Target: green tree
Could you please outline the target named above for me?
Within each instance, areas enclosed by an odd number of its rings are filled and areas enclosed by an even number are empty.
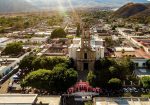
[[[108,83],[109,84],[111,88],[116,89],[120,88],[121,86],[121,80],[117,78],[113,78],[109,80]]]
[[[67,62],[68,68],[75,68],[75,62],[73,58],[69,58],[69,60]]]
[[[29,87],[29,86],[34,88],[41,89],[45,89],[45,90],[49,89],[49,78],[53,77],[52,76],[52,71],[48,70],[40,69],[39,70],[31,72],[27,75],[21,84],[23,84],[21,85],[25,87]]]
[[[54,30],[51,35],[51,38],[66,38],[66,31],[65,33],[64,29],[60,28],[58,28]]]
[[[16,55],[21,54],[22,51],[23,53],[23,48],[22,43],[18,42],[12,42],[14,43],[10,43],[6,45],[6,47],[3,52],[5,53],[3,54],[10,55]]]
[[[150,76],[145,76],[141,78],[141,81],[143,85],[143,87],[148,88],[150,88]]]
[[[110,74],[111,72],[112,77],[119,77],[120,73],[118,69],[116,67],[110,66],[109,68]]]
[[[92,86],[96,86],[95,82],[96,78],[96,75],[91,71],[88,73],[87,80]]]
[[[102,60],[96,60],[94,64],[94,69],[98,71],[99,70],[100,70],[102,66],[101,61]]]
[[[41,62],[41,60],[44,58],[36,57],[32,62],[32,64],[31,64],[34,70],[42,69]]]
[[[68,69],[63,65],[65,64],[59,65],[61,64],[57,65],[56,65],[53,70],[40,69],[36,71],[31,72],[27,75],[23,81],[22,80],[21,86],[26,87],[31,87],[43,90],[46,90],[52,92],[52,91],[59,92],[66,92],[67,89],[76,83],[78,74],[77,73],[74,69]]]
[[[69,62],[67,58],[59,57],[37,57],[33,55],[29,55],[29,56],[24,57],[23,61],[22,59],[19,65],[20,69],[26,69],[26,68],[31,71],[31,70],[46,69],[51,70],[58,64],[62,63],[66,64],[68,68],[73,68],[68,66],[68,62]]]
[[[130,62],[130,59],[126,58],[123,58],[116,61],[116,63],[117,63],[115,67],[119,70],[119,77],[118,78],[122,80],[125,80],[126,79],[126,75],[128,75],[132,74],[133,70],[131,70],[132,68],[130,64],[131,60]]]
[[[20,69],[25,69],[32,70],[33,66],[32,67],[32,62],[35,58],[35,56],[33,55],[28,55],[30,56],[26,56],[20,61],[19,66]]]

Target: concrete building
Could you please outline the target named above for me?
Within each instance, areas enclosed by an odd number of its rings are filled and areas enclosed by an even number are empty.
[[[104,49],[103,44],[104,40],[103,40],[97,36],[89,35],[91,34],[89,30],[85,30],[85,32],[84,30],[81,38],[75,38],[74,37],[73,42],[69,48],[69,57],[74,59],[76,61],[76,65],[78,70],[93,70],[94,68],[94,64],[95,60],[100,59],[98,58],[103,58],[104,56]]]
[[[132,47],[115,47],[115,50],[113,55],[111,56],[114,57],[119,58],[126,57],[130,57],[133,62],[135,63],[135,67],[138,68],[145,68],[146,66],[146,62],[150,57],[146,52],[141,49],[135,49]]]
[[[150,99],[149,98],[135,97],[128,97],[126,98],[122,97],[124,98],[120,97],[114,97],[110,98],[106,97],[97,97],[95,98],[94,99],[94,105],[150,105]]]
[[[5,37],[1,37],[3,38],[0,38],[0,47],[5,47],[7,45],[5,43],[9,41],[10,39]]]
[[[49,37],[47,36],[45,37],[32,37],[30,40],[30,42],[35,43],[43,43],[47,42],[47,41]]]
[[[0,105],[34,105],[37,101],[37,95],[35,94],[1,94],[0,97]]]

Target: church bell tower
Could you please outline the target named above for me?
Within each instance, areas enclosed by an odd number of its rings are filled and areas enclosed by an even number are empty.
[[[95,53],[96,53],[94,49],[92,49],[91,44],[91,37],[90,30],[86,28],[87,29],[83,29],[81,39],[81,48],[78,49],[76,53],[77,53],[77,69],[82,71],[85,70],[94,70],[94,64],[96,57],[95,58]]]

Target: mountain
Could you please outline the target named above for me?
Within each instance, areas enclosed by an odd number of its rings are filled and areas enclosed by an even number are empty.
[[[128,18],[131,20],[136,20],[142,23],[150,23],[150,6],[149,8],[145,10],[134,15]]]
[[[129,3],[125,5],[120,8],[116,11],[114,12],[113,17],[120,17],[124,18],[130,22],[138,22],[144,24],[149,24],[150,22],[150,3],[141,3],[143,4],[137,3]]]
[[[149,2],[146,0],[0,0],[0,12],[27,12],[41,10],[49,10],[54,9],[54,10],[58,9],[62,9],[62,8],[66,9],[74,7],[74,8],[79,7],[119,7],[126,3],[131,2],[139,2],[143,3],[144,2]],[[71,2],[68,2],[69,1]]]
[[[134,3],[129,3],[125,5],[118,9],[114,14],[114,16],[120,17],[124,17],[124,18],[132,16],[144,11],[148,9],[148,6],[144,5],[146,4]]]

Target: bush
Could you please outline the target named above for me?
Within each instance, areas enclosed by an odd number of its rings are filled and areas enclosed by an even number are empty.
[[[109,84],[111,88],[116,89],[120,88],[121,86],[121,80],[117,78],[113,78],[109,80],[108,83]]]
[[[64,30],[65,29],[59,28],[58,28],[54,30],[51,35],[51,38],[66,38],[66,34]]]
[[[141,78],[141,82],[142,82],[144,88],[150,88],[150,76],[145,76]]]

